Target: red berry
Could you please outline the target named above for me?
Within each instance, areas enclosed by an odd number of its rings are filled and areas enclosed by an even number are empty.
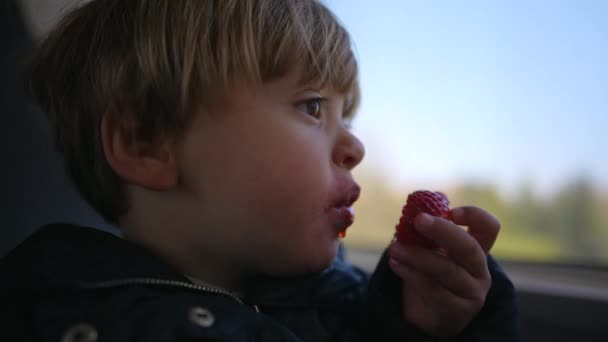
[[[409,194],[405,205],[402,210],[402,215],[396,227],[396,236],[398,241],[405,244],[412,244],[433,249],[437,247],[435,243],[419,234],[414,227],[414,220],[417,215],[423,212],[435,216],[442,217],[449,220],[451,215],[449,204],[449,200],[447,199],[446,195],[440,192],[422,191],[417,191]]]

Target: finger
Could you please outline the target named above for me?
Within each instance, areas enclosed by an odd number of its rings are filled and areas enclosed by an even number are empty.
[[[437,283],[429,281],[425,276],[409,267],[398,262],[391,258],[389,262],[390,267],[397,276],[403,280],[402,286],[403,302],[403,308],[404,318],[409,321],[425,326],[432,322],[433,314],[432,296],[429,296],[429,292],[437,292],[443,290],[439,288]]]
[[[451,336],[460,331],[481,307],[484,302],[475,301],[458,296],[439,284],[433,279],[422,273],[406,265],[400,265],[397,261],[392,261],[395,268],[405,280],[403,287],[403,295],[404,305],[403,310],[405,319],[415,324],[424,330],[437,336]],[[439,324],[438,320],[444,322]]]
[[[456,295],[467,299],[476,300],[486,292],[486,285],[490,277],[487,268],[484,274],[480,278],[475,277],[461,266],[448,257],[431,250],[414,246],[404,247],[397,243],[396,246],[391,246],[389,251],[391,258],[401,264],[409,266],[431,278]]]
[[[418,215],[415,220],[415,228],[419,233],[435,242],[436,244],[445,249],[453,260],[464,268],[475,277],[481,277],[485,275],[487,271],[486,255],[477,240],[459,226],[449,221],[442,218],[436,217],[423,213]]]
[[[389,258],[389,266],[397,276],[403,280],[405,286],[411,290],[420,292],[424,289],[430,291],[436,291],[442,288],[440,284],[435,281],[432,281],[426,276],[407,265],[400,262],[393,258]]]
[[[470,206],[465,206],[452,209],[452,218],[453,222],[459,225],[467,226],[469,234],[477,240],[485,253],[489,252],[497,238],[500,228],[500,223],[498,219],[488,212],[478,207]]]

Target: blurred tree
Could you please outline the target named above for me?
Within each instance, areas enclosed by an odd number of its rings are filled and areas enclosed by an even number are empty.
[[[563,186],[552,199],[544,200],[535,195],[532,180],[523,180],[514,196],[509,198],[500,193],[494,184],[470,181],[460,183],[445,191],[454,206],[473,205],[486,209],[500,220],[502,228],[498,240],[493,249],[493,254],[499,257],[512,259],[536,261],[566,261],[608,264],[608,193],[603,193],[593,188],[591,180],[582,176]],[[345,243],[351,248],[380,250],[386,246],[393,236],[395,227],[408,193],[419,187],[413,186],[399,187],[389,183],[389,179],[382,170],[367,170],[358,170],[357,177],[363,189],[361,199],[355,204],[356,218],[354,226],[349,229]]]
[[[453,190],[446,192],[451,200],[451,207],[470,205],[481,207],[491,213],[499,219],[504,227],[507,226],[511,228],[518,226],[514,224],[511,224],[510,209],[501,196],[495,185],[484,183],[466,182],[453,188]]]
[[[538,234],[549,234],[553,233],[552,222],[545,203],[535,195],[532,180],[526,179],[520,183],[518,191],[514,200],[511,206],[510,215],[510,219],[514,224],[514,228],[523,233]]]
[[[594,213],[594,221],[593,226],[595,231],[597,235],[597,241],[599,245],[599,250],[600,250],[603,263],[608,264],[608,192],[595,192],[595,203],[593,211]]]
[[[601,225],[596,217],[594,201],[593,186],[589,178],[584,176],[580,176],[569,183],[559,192],[552,203],[550,215],[553,219],[553,224],[558,235],[563,249],[564,257],[571,260],[587,261],[600,259],[603,254],[601,250],[607,248],[600,245],[603,241],[597,236],[602,233]]]

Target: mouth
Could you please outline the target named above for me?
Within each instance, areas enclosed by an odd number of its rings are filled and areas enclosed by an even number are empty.
[[[335,202],[333,206],[334,207],[351,207],[358,199],[360,195],[360,188],[357,184],[353,183]]]
[[[352,182],[344,189],[339,196],[328,208],[330,219],[336,231],[338,237],[344,238],[346,234],[346,229],[352,225],[354,221],[354,210],[352,206],[358,199],[360,195],[360,188],[356,183]]]

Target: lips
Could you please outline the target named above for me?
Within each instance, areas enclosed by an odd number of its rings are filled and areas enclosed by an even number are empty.
[[[348,227],[352,225],[354,221],[354,217],[351,211],[353,209],[349,207],[341,207],[337,208],[330,208],[329,213],[330,220],[338,236],[343,237],[345,236],[345,232]]]
[[[360,196],[360,188],[356,183],[349,181],[339,188],[338,196],[336,198],[328,208],[330,220],[335,229],[339,237],[344,237],[346,229],[354,223],[354,211],[352,206]]]

